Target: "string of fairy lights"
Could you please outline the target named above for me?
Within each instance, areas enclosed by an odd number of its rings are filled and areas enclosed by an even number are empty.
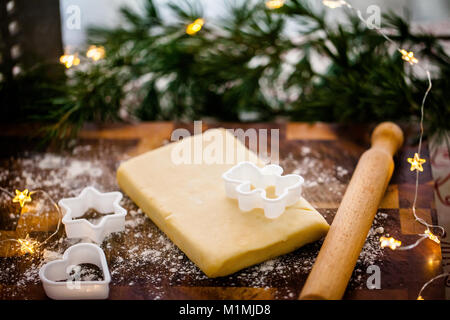
[[[77,66],[82,62],[78,53],[66,53],[60,57],[59,61],[68,69],[72,67]],[[105,49],[103,46],[99,46],[91,45],[86,52],[86,57],[94,61],[99,61],[105,57]],[[193,36],[199,32],[202,29],[205,22],[204,18],[197,18],[196,20],[186,26],[185,33],[191,36]]]
[[[58,220],[56,230],[43,241],[41,242],[31,238],[28,233],[24,238],[19,238],[15,239],[13,238],[0,240],[0,243],[5,242],[17,242],[20,246],[20,252],[23,254],[34,254],[38,248],[45,244],[56,235],[57,235],[60,229],[62,217],[61,209],[49,194],[45,190],[39,189],[31,191],[27,189],[20,191],[16,189],[14,194],[5,189],[0,187],[0,192],[5,193],[11,197],[13,203],[19,203],[22,210],[26,204],[32,201],[32,195],[41,193],[48,199],[55,208],[58,214]],[[94,61],[99,61],[105,57],[105,50],[103,46],[99,46],[91,45],[86,52],[86,57]],[[81,60],[77,52],[72,54],[67,53],[61,56],[59,60],[67,69],[80,64]],[[199,28],[193,26],[194,33],[200,30],[203,22]]]
[[[103,59],[105,55],[105,50],[103,46],[99,46],[91,45],[86,52],[86,57],[93,60],[93,61],[97,61]],[[70,54],[66,54],[62,55],[59,60],[60,60],[60,63],[64,65],[67,69],[71,68],[71,67],[79,65],[81,61],[78,55],[78,53]]]
[[[20,191],[16,189],[14,194],[5,189],[0,186],[0,191],[6,194],[11,197],[13,203],[19,203],[21,210],[23,209],[26,204],[32,202],[31,196],[37,194],[41,194],[45,196],[51,203],[56,210],[58,214],[58,220],[56,228],[54,232],[47,237],[44,241],[40,242],[34,239],[30,238],[29,234],[26,235],[25,238],[13,238],[0,240],[0,242],[15,242],[20,245],[20,249],[19,249],[22,254],[31,254],[35,253],[37,249],[45,244],[56,235],[57,235],[60,229],[62,214],[60,208],[50,195],[45,190],[39,189],[31,191],[27,189]]]
[[[419,60],[415,57],[413,52],[399,47],[381,28],[364,20],[359,10],[354,7],[344,0],[321,0],[326,7],[333,9],[341,7],[345,7],[357,13],[357,15],[366,26],[374,30],[389,42],[394,45],[404,61],[413,66],[420,68],[426,73],[428,81],[428,87],[423,97],[420,108],[420,127],[418,148],[413,157],[407,158],[407,162],[411,165],[410,171],[415,171],[415,189],[412,210],[415,220],[426,228],[424,232],[416,235],[420,237],[414,243],[407,245],[402,245],[402,242],[392,237],[381,236],[379,240],[382,248],[388,247],[393,250],[409,250],[415,248],[423,241],[428,239],[440,245],[440,240],[445,234],[445,230],[442,226],[430,224],[417,215],[416,208],[418,198],[419,180],[419,174],[424,171],[423,164],[426,163],[426,159],[421,158],[422,144],[424,132],[423,124],[425,103],[428,95],[432,87],[430,72],[419,64]],[[46,243],[59,232],[62,215],[59,207],[49,194],[45,191],[40,189],[31,191],[27,189],[23,191],[15,190],[15,195],[5,189],[0,187],[0,191],[9,195],[12,199],[12,203],[18,203],[22,209],[27,203],[32,201],[31,195],[41,193],[48,198],[57,211],[59,216],[56,230],[42,242],[33,239],[27,234],[25,238],[11,239],[0,240],[0,242],[9,241],[14,241],[20,245],[20,251],[24,254],[34,254],[38,248]],[[89,47],[86,53],[86,57],[95,61],[103,59],[105,55],[105,51],[104,47],[94,45]],[[67,69],[79,65],[81,61],[77,53],[72,54],[65,54],[60,57],[60,61]],[[186,26],[185,30],[186,34],[192,36],[198,33],[202,29],[205,22],[204,18],[199,18]],[[431,283],[438,279],[450,277],[450,273],[443,273],[434,277],[424,284],[420,290],[418,296],[417,300],[423,300],[422,293]],[[278,9],[284,6],[286,0],[269,0],[265,2],[267,8],[272,10]],[[431,231],[435,229],[440,229],[440,236],[436,235]]]
[[[76,53],[66,53],[60,57],[59,61],[68,69],[75,66],[78,66],[81,62],[80,56]],[[99,61],[105,57],[105,49],[103,46],[99,46],[91,45],[86,52],[86,57],[94,61]],[[196,20],[186,26],[185,33],[191,36],[193,36],[199,32],[203,27],[205,20],[202,18],[197,18]]]
[[[423,241],[427,239],[433,241],[437,244],[440,244],[440,238],[445,236],[445,230],[442,226],[430,224],[417,215],[416,208],[418,196],[419,182],[419,174],[424,171],[423,164],[427,161],[421,157],[422,142],[424,133],[423,123],[425,103],[428,95],[432,87],[432,83],[429,70],[422,67],[412,51],[408,51],[402,48],[398,47],[396,43],[379,27],[363,19],[360,11],[352,6],[344,0],[323,0],[322,3],[329,8],[333,9],[338,8],[343,6],[355,12],[359,18],[368,28],[373,29],[393,45],[396,46],[397,51],[401,54],[403,60],[412,66],[416,66],[425,72],[427,76],[428,86],[423,97],[420,108],[420,120],[419,124],[420,128],[419,137],[419,141],[417,151],[412,158],[407,158],[407,162],[411,165],[410,171],[415,171],[415,187],[414,198],[412,206],[412,210],[415,220],[426,228],[422,234],[418,234],[419,238],[413,243],[404,247],[400,241],[392,237],[380,236],[380,246],[383,248],[387,247],[393,250],[410,250],[416,247]],[[429,285],[437,279],[450,277],[450,273],[445,272],[434,277],[425,283],[420,290],[417,299],[423,301],[422,293]],[[284,0],[273,0],[265,2],[268,9],[273,9],[279,8],[284,5]],[[440,236],[436,235],[431,231],[437,228],[440,232]]]

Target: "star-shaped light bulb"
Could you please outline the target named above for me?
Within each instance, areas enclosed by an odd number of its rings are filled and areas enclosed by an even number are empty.
[[[265,2],[266,6],[266,7],[271,10],[277,9],[282,7],[283,6],[285,1],[283,0],[270,0]]]
[[[428,229],[425,232],[425,233],[429,239],[439,244],[440,242],[439,238],[435,235]]]
[[[401,241],[395,239],[395,238],[390,237],[388,238],[383,236],[378,240],[380,240],[380,244],[382,248],[388,247],[393,250],[394,250],[398,247],[401,246]]]
[[[15,190],[16,196],[11,200],[15,203],[19,202],[20,206],[22,207],[24,206],[26,202],[31,202],[32,200],[30,195],[28,189],[26,189],[23,191]]]
[[[86,55],[87,57],[93,59],[91,60],[97,61],[105,57],[105,50],[103,46],[100,46],[98,47],[94,45],[92,47],[91,45],[86,53]]]
[[[418,59],[414,57],[414,53],[412,52],[408,52],[407,50],[401,49],[399,50],[402,55],[402,59],[405,61],[409,62],[411,65],[416,64],[420,61]]]
[[[413,158],[408,158],[407,160],[411,165],[410,171],[419,170],[417,171],[423,172],[423,168],[422,163],[423,165],[426,161],[426,159],[421,159],[418,153],[415,153]]]
[[[80,63],[80,59],[79,59],[77,54],[66,54],[60,57],[60,63],[64,64],[67,69],[68,69],[79,64]]]
[[[197,18],[193,23],[189,24],[186,28],[186,33],[189,35],[194,35],[201,30],[204,24],[204,19],[200,18]]]
[[[21,247],[20,249],[23,254],[30,253],[28,254],[33,254],[35,251],[38,244],[38,241],[31,239],[28,234],[27,235],[25,238],[26,239],[19,239],[17,240]]]

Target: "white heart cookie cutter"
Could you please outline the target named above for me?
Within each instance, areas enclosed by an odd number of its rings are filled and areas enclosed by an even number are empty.
[[[122,198],[122,193],[118,192],[114,192],[102,193],[92,187],[88,187],[82,190],[78,197],[61,199],[58,204],[62,208],[64,215],[62,222],[65,226],[65,230],[68,238],[88,238],[97,243],[101,243],[108,234],[115,232],[119,232],[125,230],[125,217],[127,212],[119,203]],[[93,224],[86,219],[73,219],[81,216],[91,208],[103,214],[111,213],[113,214],[104,215],[100,220],[98,224]]]
[[[95,244],[85,243],[81,243],[70,247],[65,251],[61,260],[52,261],[44,265],[39,271],[39,275],[46,293],[49,298],[57,300],[90,299],[106,299],[109,295],[109,285],[111,278],[107,264],[105,255],[102,249]],[[69,278],[70,272],[76,266],[83,263],[91,263],[102,269],[103,276],[103,280],[99,281],[63,281]]]
[[[280,166],[273,164],[268,165],[263,168],[259,168],[255,164],[246,161],[239,163],[224,173],[222,177],[225,182],[225,188],[227,197],[235,199],[238,199],[239,208],[243,211],[249,211],[256,208],[262,208],[266,217],[272,219],[279,217],[284,212],[286,207],[295,204],[300,198],[304,181],[303,177],[294,174],[290,174],[282,176],[283,170]],[[268,198],[265,189],[270,186],[274,186],[275,190],[276,198]]]

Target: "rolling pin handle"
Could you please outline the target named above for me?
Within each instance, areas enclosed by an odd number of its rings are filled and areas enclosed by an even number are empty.
[[[377,126],[374,130],[372,134],[371,139],[372,148],[381,149],[386,151],[392,156],[396,153],[403,143],[404,138],[403,133],[400,127],[394,123],[390,122],[383,122]]]

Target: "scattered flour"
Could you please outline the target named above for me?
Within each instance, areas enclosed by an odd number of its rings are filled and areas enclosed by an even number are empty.
[[[286,299],[294,299],[298,294],[298,282],[305,280],[313,265],[317,254],[320,248],[321,242],[312,243],[296,251],[248,268],[230,276],[216,279],[209,279],[159,230],[129,198],[125,196],[120,204],[128,209],[125,232],[110,235],[102,243],[108,262],[112,278],[112,286],[132,286],[138,284],[149,288],[146,298],[155,299],[167,298],[167,286],[229,286],[271,288],[278,288],[277,298]],[[76,146],[71,154],[63,155],[49,153],[27,155],[14,159],[15,167],[0,168],[0,184],[5,187],[9,180],[14,186],[31,189],[44,188],[55,199],[77,195],[84,187],[91,185],[103,191],[117,190],[115,179],[115,169],[119,162],[112,157],[104,157],[104,159],[84,160],[81,156],[93,150],[90,146]],[[79,242],[90,242],[85,240],[67,239],[61,230],[58,240],[50,242],[39,254],[5,259],[0,259],[0,284],[8,287],[2,291],[11,297],[25,297],[23,290],[29,284],[36,284],[40,282],[38,274],[40,268],[43,264],[60,258],[68,247]],[[314,155],[314,150],[304,145],[300,151],[301,155],[298,159],[291,154],[280,162],[287,173],[291,172],[304,175],[306,183],[304,189],[306,194],[311,193],[317,188],[326,188],[328,192],[327,196],[337,200],[341,198],[346,186],[345,179],[349,178],[349,171],[342,167],[325,166],[323,160]],[[369,265],[379,263],[383,254],[378,244],[378,238],[384,231],[383,225],[388,216],[384,213],[378,213],[376,217],[358,261],[351,282],[351,286],[358,287],[365,285],[366,269]],[[320,211],[330,222],[336,210],[325,209]],[[24,265],[28,266],[23,270]],[[314,199],[320,201],[324,199]]]

